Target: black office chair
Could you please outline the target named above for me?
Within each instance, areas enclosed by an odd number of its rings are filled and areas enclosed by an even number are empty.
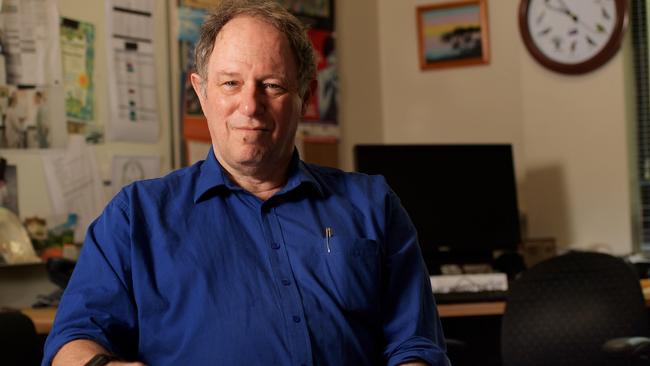
[[[34,325],[31,319],[20,312],[15,311],[5,312],[0,311],[0,364],[6,366],[26,366],[39,365],[42,357],[42,341],[38,336]]]
[[[637,275],[625,262],[610,255],[588,252],[572,252],[545,261],[523,273],[519,279],[513,283],[508,293],[505,312],[502,320],[501,341],[503,366],[587,366],[650,365],[650,338],[622,338],[648,335],[647,310]]]

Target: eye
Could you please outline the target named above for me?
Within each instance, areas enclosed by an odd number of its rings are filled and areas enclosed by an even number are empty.
[[[278,84],[274,83],[263,83],[264,90],[271,94],[275,94],[275,95],[284,93],[286,90],[284,87]]]
[[[238,82],[233,80],[229,80],[222,83],[221,85],[228,88],[233,88],[237,86],[238,86]]]

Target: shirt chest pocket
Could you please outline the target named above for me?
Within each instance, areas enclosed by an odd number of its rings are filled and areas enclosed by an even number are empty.
[[[329,239],[329,243],[325,243],[329,250],[325,250],[323,255],[325,269],[330,280],[335,295],[344,308],[351,311],[366,311],[378,306],[381,286],[381,258],[379,244],[373,240],[361,238],[348,238],[334,235]]]

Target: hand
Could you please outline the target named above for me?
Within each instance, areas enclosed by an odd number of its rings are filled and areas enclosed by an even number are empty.
[[[65,344],[59,351],[54,358],[51,366],[65,366],[76,365],[80,366],[85,364],[96,355],[102,353],[108,353],[108,351],[99,344],[89,340],[82,339],[78,339]],[[111,361],[105,365],[114,366],[146,366],[143,362],[138,362]]]

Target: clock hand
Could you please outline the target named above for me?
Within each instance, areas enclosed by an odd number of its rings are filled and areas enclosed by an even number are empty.
[[[545,0],[545,6],[550,10],[554,11],[559,12],[568,16],[577,23],[578,19],[578,18],[575,14],[571,12],[569,8],[561,1],[560,2],[561,7],[557,7],[553,6],[550,4],[550,0]]]
[[[574,22],[579,24],[588,31],[595,34],[603,33],[604,29],[603,25],[598,25],[596,29],[593,28],[588,24],[583,21],[572,11],[570,9],[563,0],[558,0],[559,6],[553,6],[550,0],[545,0],[544,3],[546,7],[550,10],[561,13],[571,18]]]
[[[600,24],[599,23],[595,29],[588,24],[583,21],[573,12],[570,9],[563,0],[558,0],[558,1],[562,6],[567,15],[569,15],[574,21],[574,22],[578,23],[584,27],[586,29],[592,33],[596,34],[601,33],[605,31],[604,27]]]

